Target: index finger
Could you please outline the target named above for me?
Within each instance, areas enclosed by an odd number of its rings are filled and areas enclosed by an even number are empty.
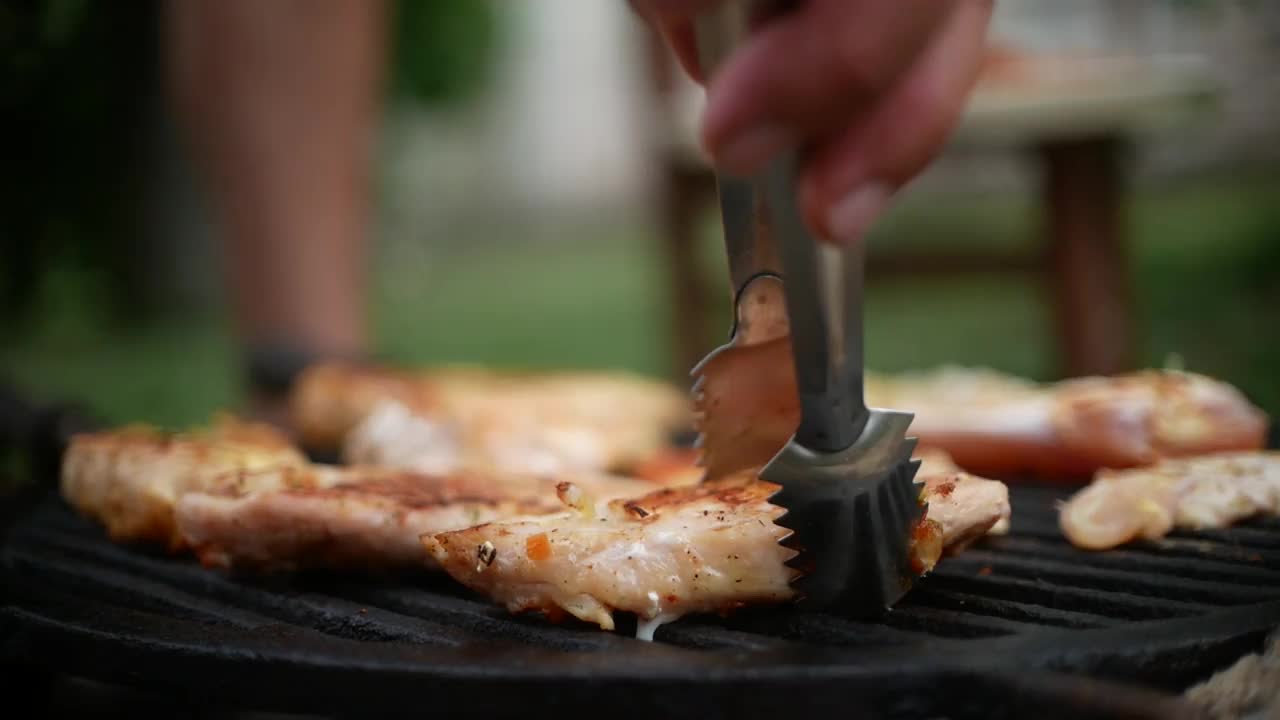
[[[871,106],[907,70],[953,10],[953,3],[934,0],[812,0],[795,11],[774,20],[754,32],[752,37],[730,57],[709,85],[702,140],[713,156],[736,171],[753,172],[752,162],[740,163],[734,146],[758,136],[784,137],[797,146],[838,131],[860,110]],[[764,160],[756,152],[751,160]]]
[[[633,10],[656,29],[668,43],[685,72],[696,82],[704,84],[706,79],[699,60],[694,23],[695,16],[709,11],[727,0],[628,0]]]

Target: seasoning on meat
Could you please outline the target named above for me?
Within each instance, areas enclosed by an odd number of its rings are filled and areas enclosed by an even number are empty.
[[[610,500],[589,517],[575,509],[539,516],[510,519],[422,537],[424,546],[445,571],[471,589],[486,594],[513,613],[540,612],[552,617],[561,611],[605,629],[614,629],[614,611],[634,613],[639,619],[639,636],[648,637],[658,625],[692,613],[726,613],[742,607],[784,603],[794,598],[790,583],[797,573],[786,564],[796,553],[778,543],[790,533],[774,522],[783,511],[767,501],[779,486],[758,479],[753,471],[702,483],[662,489],[634,498]],[[911,549],[917,568],[931,571],[948,544],[960,546],[983,534],[1009,513],[1007,488],[1001,483],[958,473],[924,478],[922,498],[930,509],[913,534]],[[482,573],[475,571],[477,561],[471,550],[486,538],[498,548],[498,559]],[[527,551],[537,538],[554,536],[555,552],[545,559]],[[947,496],[938,495],[931,489],[944,482],[955,486]]]
[[[532,560],[536,562],[548,559],[551,555],[551,547],[548,537],[545,533],[539,533],[528,538],[526,542],[526,555]]]

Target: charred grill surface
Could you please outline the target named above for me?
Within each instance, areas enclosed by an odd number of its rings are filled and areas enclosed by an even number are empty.
[[[55,497],[46,498],[11,527],[3,552],[4,607],[0,610],[0,659],[48,667],[99,680],[156,688],[203,702],[315,712],[440,709],[489,717],[553,703],[571,710],[595,706],[608,715],[662,712],[662,717],[723,715],[735,708],[786,710],[785,696],[802,691],[810,708],[828,705],[848,718],[857,706],[885,713],[943,712],[963,718],[967,701],[984,717],[995,717],[993,701],[1057,703],[1064,716],[1168,716],[1162,701],[1073,685],[1075,681],[1031,671],[1084,675],[1178,692],[1257,647],[1280,620],[1280,520],[1257,520],[1236,528],[1167,538],[1097,554],[1068,545],[1057,530],[1055,505],[1064,490],[1012,486],[1012,530],[943,561],[878,623],[781,610],[745,611],[725,619],[691,617],[658,629],[655,644],[635,640],[626,620],[615,634],[573,623],[554,625],[537,618],[515,617],[439,577],[370,578],[313,574],[265,579],[232,576],[144,548],[115,545]]]

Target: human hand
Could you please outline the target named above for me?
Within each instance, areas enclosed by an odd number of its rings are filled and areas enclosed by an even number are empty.
[[[896,191],[925,169],[941,149],[959,119],[982,64],[986,33],[994,0],[806,0],[784,16],[769,21],[730,56],[711,79],[699,66],[692,19],[724,0],[631,0],[631,6],[663,35],[690,76],[708,89],[700,139],[715,163],[729,174],[755,173],[783,150],[800,150],[798,202],[810,226],[821,238],[846,245],[858,242],[875,219],[884,212]]]

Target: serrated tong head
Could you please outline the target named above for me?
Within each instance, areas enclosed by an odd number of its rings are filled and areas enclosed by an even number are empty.
[[[902,436],[912,417],[898,413],[873,413],[864,438],[839,453],[821,453],[790,441],[761,472],[760,477],[779,486],[769,501],[785,511],[774,523],[791,531],[780,543],[798,553],[786,564],[797,572],[792,582],[798,607],[860,617],[876,617],[893,606],[913,585],[923,569],[915,554],[914,535],[927,510],[915,477],[920,461],[912,458],[916,440]]]
[[[906,437],[912,414],[867,408],[863,396],[862,318],[863,248],[841,248],[813,240],[795,204],[795,155],[779,157],[761,176],[748,180],[718,176],[734,302],[734,327],[730,340],[695,367],[694,403],[707,479],[762,465],[758,477],[779,487],[770,501],[784,512],[775,522],[789,531],[781,543],[797,553],[787,564],[797,572],[793,582],[798,607],[861,616],[878,615],[898,601],[921,572],[913,561],[913,537],[926,512],[915,477],[919,462],[912,460],[916,440]],[[697,24],[704,65],[709,74],[745,31],[745,6],[727,3]],[[777,363],[781,348],[789,349],[791,363]]]

